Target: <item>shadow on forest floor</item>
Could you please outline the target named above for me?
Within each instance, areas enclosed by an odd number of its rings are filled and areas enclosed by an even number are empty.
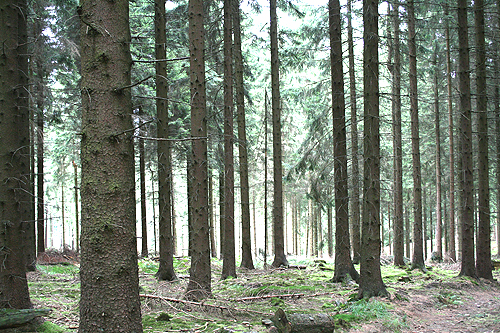
[[[150,259],[139,260],[140,283],[144,332],[270,332],[269,319],[280,308],[287,313],[300,313],[309,314],[324,313],[334,317],[336,327],[334,331],[347,332],[500,332],[500,283],[458,277],[459,264],[432,264],[426,273],[396,268],[391,265],[382,265],[382,275],[390,294],[390,298],[374,298],[368,301],[357,300],[357,285],[352,281],[341,283],[328,282],[333,276],[333,261],[317,261],[288,258],[294,269],[259,269],[251,271],[238,269],[238,277],[220,281],[222,262],[214,258],[212,263],[213,273],[212,289],[214,298],[206,300],[203,304],[187,303],[183,298],[188,280],[188,272],[190,263],[188,258],[175,258],[175,268],[180,280],[173,282],[156,281],[155,275],[159,263]],[[62,332],[76,332],[78,326],[79,266],[73,262],[69,264],[38,265],[38,270],[28,274],[31,298],[36,307],[53,308],[52,312],[47,319],[63,328]],[[500,279],[500,270],[493,273],[496,279]]]

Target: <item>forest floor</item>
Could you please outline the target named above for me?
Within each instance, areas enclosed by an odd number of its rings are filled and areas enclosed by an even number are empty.
[[[389,264],[381,266],[383,278],[390,294],[389,298],[373,298],[368,301],[356,299],[357,286],[354,282],[334,283],[329,282],[333,275],[333,262],[289,258],[290,263],[294,265],[293,269],[237,270],[238,277],[220,281],[222,262],[213,259],[213,278],[212,287],[213,297],[201,303],[190,303],[184,300],[190,263],[188,258],[175,258],[175,268],[179,278],[176,282],[158,282],[154,275],[158,267],[156,260],[145,259],[139,260],[143,324],[145,332],[274,332],[269,318],[280,308],[286,313],[327,314],[334,318],[336,326],[335,331],[342,332],[500,332],[500,271],[493,271],[497,281],[475,280],[458,276],[459,264],[428,264],[427,272],[397,268]],[[78,327],[79,269],[76,258],[66,255],[65,260],[50,259],[51,264],[40,264],[37,271],[28,274],[31,298],[35,306],[54,309],[47,320],[62,327],[59,331],[53,328],[44,332],[76,332]]]

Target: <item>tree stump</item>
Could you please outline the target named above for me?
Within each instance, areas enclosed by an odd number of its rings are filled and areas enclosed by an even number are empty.
[[[47,315],[53,310],[49,309],[0,309],[0,329],[8,328],[13,327],[19,326],[27,323],[37,317]]]
[[[275,314],[271,319],[279,333],[333,333],[335,326],[333,317],[327,314],[322,313],[314,314],[290,314],[286,315],[282,309],[278,309]]]

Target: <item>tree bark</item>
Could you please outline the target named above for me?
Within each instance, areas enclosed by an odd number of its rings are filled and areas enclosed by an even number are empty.
[[[500,37],[497,33],[497,37],[494,42],[496,53],[494,56],[494,71],[495,75],[494,86],[494,101],[495,116],[496,138],[496,181],[497,185],[496,200],[496,208],[497,212],[496,223],[496,238],[498,253],[500,253],[500,58],[500,53],[499,49],[500,43]],[[496,9],[497,17],[496,26],[497,32],[500,31],[500,1],[496,0]]]
[[[191,112],[191,137],[200,139],[192,139],[192,175],[193,193],[198,194],[191,197],[193,236],[193,243],[190,274],[186,297],[197,300],[211,296],[211,276],[208,213],[208,188],[207,145],[206,102],[204,50],[205,30],[203,24],[204,13],[202,0],[190,0],[188,6],[190,53]]]
[[[345,114],[344,85],[342,59],[342,43],[341,36],[342,32],[339,0],[329,0],[329,23],[332,99],[333,129],[334,163],[335,218],[335,270],[333,281],[339,282],[346,279],[348,273],[356,282],[360,276],[355,269],[351,259],[350,250],[349,215],[349,203],[347,161],[346,129]]]
[[[235,7],[234,14],[234,47],[235,69],[235,78],[236,100],[237,111],[239,160],[240,170],[240,184],[242,231],[242,258],[241,267],[249,269],[254,269],[252,254],[251,235],[250,212],[249,177],[248,162],[248,145],[246,133],[245,105],[244,94],[243,61],[241,35],[241,22],[239,1],[233,1]]]
[[[145,163],[145,154],[144,139],[139,138],[138,146],[139,150],[139,169],[140,191],[141,222],[141,257],[146,258],[148,255],[148,243],[147,239],[148,235],[147,228],[146,198],[146,186]],[[139,125],[140,127],[143,123],[142,117],[143,115],[142,107],[139,107]],[[143,131],[140,128],[139,131]]]
[[[456,261],[455,228],[455,167],[454,144],[454,134],[453,113],[452,90],[452,81],[450,33],[449,19],[446,19],[446,27],[445,31],[446,45],[447,81],[447,93],[448,115],[448,125],[449,147],[449,165],[450,169],[449,200],[450,204],[449,211],[448,227],[449,233],[449,249],[447,257],[453,262]],[[448,17],[448,4],[445,4],[445,17]]]
[[[363,212],[362,227],[361,260],[358,297],[362,298],[374,296],[384,296],[388,294],[381,276],[380,261],[381,244],[380,239],[380,138],[379,115],[379,67],[378,46],[379,42],[378,31],[378,2],[363,0],[364,46],[363,50],[364,88],[364,169],[363,192]]]
[[[74,161],[72,162],[74,169],[74,190],[75,212],[75,234],[76,252],[78,253],[80,249],[80,238],[79,234],[80,224],[79,201],[78,194],[79,189],[78,182],[78,166]]]
[[[112,2],[100,0],[83,0],[79,6],[82,73],[81,89],[82,107],[82,183],[81,187],[82,205],[81,264],[80,275],[81,281],[80,318],[79,332],[142,332],[137,259],[135,181],[135,174],[132,129],[132,108],[130,87],[131,83],[130,73],[132,64],[130,49],[129,8],[128,1],[118,0]]]
[[[411,134],[412,150],[413,196],[413,208],[414,215],[413,228],[413,243],[412,268],[426,269],[423,257],[422,217],[422,198],[421,175],[420,150],[419,124],[418,109],[417,69],[416,50],[416,42],[415,21],[414,4],[413,0],[407,1],[408,29],[409,67],[410,95]]]
[[[461,276],[477,277],[474,259],[474,227],[473,204],[473,173],[472,150],[471,98],[470,87],[470,77],[469,54],[467,9],[468,5],[468,0],[457,0],[458,33],[459,45],[459,68],[458,72],[460,101],[460,144],[461,166],[460,170],[461,178],[460,184],[461,200],[461,221],[462,247]]]
[[[29,188],[30,169],[29,152],[30,141],[29,124],[28,93],[27,24],[26,20],[27,4],[26,0],[7,0],[0,3],[0,20],[3,24],[0,30],[0,37],[3,47],[0,63],[0,116],[0,184],[0,220],[2,224],[0,235],[0,259],[2,266],[0,273],[0,308],[30,308],[31,306],[26,276],[26,265],[23,246],[25,240],[23,223],[29,216],[30,205]]]
[[[477,87],[476,92],[477,96],[476,101],[477,110],[478,142],[478,204],[479,216],[477,237],[476,260],[476,269],[479,277],[492,280],[491,246],[490,205],[489,178],[488,147],[488,116],[487,105],[486,64],[485,30],[484,13],[484,0],[474,0],[475,24],[476,50],[476,83]]]
[[[158,176],[158,196],[159,218],[158,222],[159,232],[159,267],[155,277],[162,281],[172,281],[177,278],[173,267],[174,244],[172,216],[172,198],[171,194],[172,184],[172,170],[170,141],[166,140],[159,140],[157,144]],[[170,138],[169,129],[167,68],[165,62],[157,62],[155,65],[156,77],[156,91],[157,133],[157,137],[166,139]],[[155,14],[154,18],[155,32],[155,55],[156,59],[166,59],[166,27],[165,0],[155,0]]]
[[[280,65],[278,51],[278,34],[276,6],[276,0],[270,0],[270,29],[271,51],[271,70],[272,92],[272,112],[273,134],[273,171],[274,189],[273,222],[274,254],[274,260],[272,264],[273,267],[288,266],[288,262],[284,250],[284,239],[283,196],[282,162],[281,113],[280,81],[279,77]]]
[[[442,192],[441,169],[441,138],[440,121],[439,98],[439,91],[438,78],[439,72],[437,56],[438,58],[438,47],[436,41],[434,52],[434,79],[433,77],[434,85],[434,102],[436,147],[435,160],[436,184],[436,257],[440,262],[443,258],[442,241]]]
[[[224,226],[225,224],[224,247],[224,255],[221,279],[225,279],[229,277],[236,277],[235,250],[234,211],[234,158],[233,154],[234,144],[234,136],[233,119],[234,115],[233,76],[233,47],[232,43],[233,25],[232,15],[233,9],[233,5],[232,0],[224,0],[224,194],[225,198],[224,203],[225,207]]]
[[[323,313],[318,313],[313,315],[307,314],[292,313],[287,315],[282,309],[278,309],[275,314],[271,319],[279,333],[330,333],[334,331],[335,327],[335,323],[334,318],[327,314]]]
[[[393,200],[394,204],[394,219],[393,223],[394,237],[394,266],[404,266],[404,224],[403,201],[403,177],[402,154],[401,107],[401,73],[400,50],[400,30],[399,7],[399,0],[395,0],[393,5],[392,16],[393,14],[394,39],[392,45],[394,61],[392,68],[392,110],[393,124],[392,128],[393,132],[394,170],[394,196]]]

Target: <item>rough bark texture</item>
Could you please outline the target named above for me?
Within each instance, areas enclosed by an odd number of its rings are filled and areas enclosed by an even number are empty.
[[[170,190],[172,187],[172,167],[171,158],[170,141],[166,140],[159,140],[157,144],[158,172],[158,181],[159,195],[158,199],[159,205],[159,253],[160,261],[158,270],[155,276],[160,280],[172,281],[176,279],[176,275],[173,267],[174,241],[172,229],[172,203]],[[168,92],[167,71],[166,62],[156,62],[156,91],[157,127],[157,136],[162,139],[169,139],[168,97]],[[156,59],[166,59],[166,31],[165,0],[155,0],[155,55]]]
[[[275,314],[271,319],[279,333],[332,333],[335,328],[335,322],[334,317],[324,313],[308,314],[304,314],[294,313],[286,315],[286,314],[282,309],[278,309]]]
[[[442,244],[442,202],[441,169],[441,139],[440,120],[439,97],[439,85],[438,81],[439,71],[437,60],[438,54],[437,44],[436,43],[434,53],[434,102],[436,147],[435,158],[436,184],[436,237],[436,256],[439,261],[441,261],[443,257]],[[425,237],[424,240],[424,245],[425,244]]]
[[[333,280],[339,282],[346,279],[348,273],[354,280],[358,280],[359,275],[355,269],[351,259],[350,250],[349,215],[349,206],[347,160],[346,128],[345,115],[344,85],[342,59],[342,51],[340,5],[339,0],[329,0],[329,23],[330,45],[331,76],[333,129],[334,163],[335,218],[335,271]]]
[[[352,171],[352,190],[350,198],[351,200],[351,228],[353,260],[354,263],[359,263],[360,257],[361,234],[360,219],[360,202],[359,198],[360,192],[360,178],[359,169],[358,148],[357,105],[356,80],[355,72],[354,49],[352,18],[353,13],[351,6],[351,0],[348,0],[347,4],[348,16],[348,46],[349,68],[349,73],[350,105],[351,129],[351,139]]]
[[[449,165],[450,169],[449,171],[450,175],[449,200],[450,204],[449,211],[448,227],[449,233],[449,248],[447,256],[449,260],[454,261],[456,260],[455,231],[455,169],[454,142],[454,134],[453,113],[452,90],[451,48],[450,43],[450,33],[449,18],[446,22],[445,36],[446,40],[446,52],[447,74],[447,93],[448,115],[448,125],[449,147]],[[445,17],[448,17],[448,6],[446,3],[445,8]]]
[[[81,84],[82,110],[82,182],[81,186],[82,206],[81,263],[80,274],[81,282],[80,319],[79,332],[142,332],[142,327],[138,280],[134,167],[133,139],[130,130],[132,126],[132,110],[130,88],[131,57],[130,52],[129,8],[127,0],[117,0],[112,2],[101,0],[83,0],[78,11],[81,23],[82,80]]]
[[[276,7],[276,0],[270,0],[270,29],[271,51],[271,70],[272,92],[272,112],[273,134],[273,164],[274,194],[273,217],[274,255],[275,255],[272,267],[288,266],[288,262],[284,250],[284,232],[283,203],[282,157],[281,132],[281,105],[279,71],[280,66],[278,52],[278,33]]]
[[[494,63],[495,80],[494,81],[494,101],[496,136],[496,181],[497,185],[496,200],[497,213],[496,222],[496,235],[497,249],[500,249],[500,58],[499,60],[500,54],[499,48],[500,44],[500,36],[497,35],[497,38],[495,39],[496,51]],[[498,0],[496,2],[497,24],[496,23],[497,34],[500,34],[500,1]]]
[[[411,133],[412,151],[413,195],[413,241],[412,268],[425,268],[423,253],[422,214],[422,197],[421,174],[420,151],[419,123],[418,108],[417,71],[416,48],[415,16],[414,9],[414,2],[411,0],[407,2],[408,28],[409,68],[410,96]]]
[[[378,46],[379,42],[378,31],[378,2],[371,0],[363,0],[364,44],[363,52],[364,86],[364,165],[362,233],[360,273],[358,297],[362,298],[383,295],[388,295],[381,276],[380,261],[381,242],[380,237],[380,154],[379,109],[379,67]]]
[[[233,5],[231,0],[224,0],[224,173],[225,181],[224,185],[225,201],[225,211],[224,222],[225,226],[224,247],[224,255],[221,279],[225,279],[231,276],[236,278],[235,249],[234,216],[234,158],[233,154],[234,142],[234,136],[233,121],[234,113],[233,90],[233,60],[232,55],[233,51],[232,40],[233,25],[232,18]]]
[[[197,194],[191,198],[192,216],[192,238],[193,242],[189,283],[187,287],[187,297],[191,299],[201,299],[211,295],[211,278],[208,211],[208,187],[207,144],[206,103],[204,49],[205,32],[203,24],[203,0],[190,0],[188,6],[190,53],[191,113],[192,159],[192,191]]]
[[[30,202],[29,191],[30,166],[29,153],[30,140],[29,129],[29,116],[27,86],[28,82],[27,39],[27,24],[26,20],[27,4],[25,0],[5,0],[0,3],[0,21],[3,22],[0,31],[0,39],[3,45],[0,60],[0,209],[1,230],[0,235],[0,259],[2,263],[0,271],[0,308],[27,308],[31,307],[26,276],[26,265],[23,248],[24,240],[24,220],[29,217]]]
[[[457,0],[458,31],[459,47],[459,68],[458,72],[460,101],[460,152],[461,166],[460,170],[461,178],[460,184],[461,200],[461,214],[462,256],[460,276],[477,277],[474,258],[474,233],[473,200],[473,173],[472,150],[472,133],[470,79],[469,52],[467,14],[467,0]]]
[[[141,257],[148,257],[148,244],[147,237],[148,239],[147,226],[146,198],[146,186],[145,163],[145,148],[144,139],[139,138],[138,142],[139,154],[139,166],[140,196],[141,218]],[[139,125],[142,125],[143,122],[141,118],[143,114],[141,106],[139,109]],[[142,129],[138,130],[142,132]]]
[[[479,219],[478,223],[476,257],[477,257],[476,264],[477,273],[479,277],[492,280],[491,248],[490,203],[489,181],[488,144],[488,118],[487,105],[486,66],[485,32],[484,11],[484,0],[474,0],[475,21],[476,53],[476,81],[477,87],[476,92],[477,96],[476,103],[477,108],[478,144],[478,203]]]
[[[236,100],[237,113],[238,133],[238,139],[240,175],[241,216],[241,226],[242,252],[241,267],[249,269],[254,269],[252,254],[251,235],[250,212],[249,177],[248,164],[248,144],[246,134],[245,104],[244,95],[243,63],[241,35],[241,22],[239,1],[233,1],[235,7],[234,14],[234,48],[235,70],[235,78]]]
[[[402,143],[401,120],[401,73],[400,50],[400,30],[399,7],[399,0],[395,0],[393,7],[393,20],[394,38],[392,46],[394,61],[392,68],[392,94],[393,140],[394,162],[394,196],[393,200],[394,204],[394,220],[393,224],[394,236],[394,266],[404,266],[404,225],[403,202],[403,180],[402,157]]]

